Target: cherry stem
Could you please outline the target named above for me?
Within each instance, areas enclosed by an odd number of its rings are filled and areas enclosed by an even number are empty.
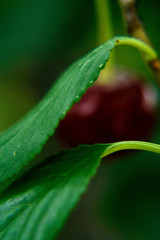
[[[109,0],[94,0],[95,4],[96,15],[97,21],[97,45],[103,44],[105,42],[113,38],[114,36],[114,32],[113,28],[112,19],[110,12],[110,7]],[[112,57],[110,61],[109,62],[109,67],[106,72],[105,68],[101,73],[100,77],[97,82],[97,83],[101,84],[106,84],[108,77],[112,71],[113,67],[111,67],[115,65],[115,53],[112,53]],[[109,72],[108,70],[109,68]]]
[[[123,37],[115,37],[115,46],[123,45],[127,45],[135,47],[141,51],[142,51],[147,62],[149,63],[157,59],[158,57],[156,52],[153,48],[142,41],[138,39],[131,37],[125,37],[121,36]]]
[[[146,61],[147,61],[149,65],[155,64],[155,70],[156,68],[158,73],[159,72],[160,66],[158,63],[158,57],[156,52],[153,48],[142,41],[133,37],[132,37],[118,36],[120,37],[116,37],[111,40],[112,42],[113,40],[115,41],[114,46],[118,46],[123,45],[131,46],[136,48],[142,52]],[[100,84],[103,83],[101,84],[107,83],[106,78],[108,70],[104,72],[104,76],[103,78],[101,74],[101,79],[100,76],[98,80]],[[159,81],[156,82],[159,84],[160,84],[160,77],[159,79],[158,77]]]
[[[158,144],[148,142],[140,141],[121,141],[123,142],[118,142],[110,144],[106,149],[101,156],[102,158],[107,156],[115,152],[123,150],[141,150],[148,151],[160,154],[160,145]]]
[[[156,83],[160,86],[160,64],[157,53],[156,52],[153,48],[144,42],[138,39],[131,37],[116,37],[115,40],[115,46],[122,45],[129,45],[135,47],[141,51],[142,51],[143,54],[145,59],[151,68],[155,76]]]
[[[95,7],[96,11],[97,25],[98,35],[97,39],[98,45],[99,45],[110,39],[114,37],[113,28],[110,13],[108,0],[95,0]]]

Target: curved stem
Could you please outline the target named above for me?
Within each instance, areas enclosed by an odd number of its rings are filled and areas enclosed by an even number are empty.
[[[123,45],[131,46],[136,48],[142,52],[146,61],[149,63],[147,64],[155,64],[155,68],[157,68],[157,72],[159,68],[160,70],[160,65],[156,65],[156,63],[158,59],[157,53],[156,52],[153,48],[142,41],[138,39],[132,37],[118,36],[120,37],[116,37],[112,39],[111,40],[112,43],[114,40],[114,46],[118,46]],[[103,84],[106,83],[107,83],[106,78],[109,74],[108,73],[108,68],[107,71],[102,71],[103,74],[104,72],[104,76],[100,75],[98,79],[98,82]],[[160,84],[160,79],[158,80],[157,78],[157,82],[159,86]],[[112,57],[111,58],[112,60]]]
[[[123,150],[143,150],[152,152],[160,154],[160,145],[158,144],[146,142],[140,141],[121,141],[123,142],[118,142],[110,144],[103,153],[101,157],[102,157],[102,158],[107,156],[115,152]]]
[[[135,47],[140,50],[141,50],[143,54],[145,59],[151,68],[155,76],[155,79],[158,85],[160,86],[160,63],[156,52],[152,47],[140,40],[132,37],[119,37],[115,38],[115,46],[122,45],[129,45]]]
[[[144,53],[144,56],[147,61],[150,62],[158,58],[156,51],[150,46],[145,43],[142,41],[132,37],[116,37],[115,40],[115,46],[123,45],[127,45],[135,47]]]

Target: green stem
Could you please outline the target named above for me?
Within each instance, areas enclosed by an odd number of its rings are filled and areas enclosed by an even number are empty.
[[[99,45],[110,39],[114,37],[113,28],[111,21],[111,18],[110,13],[108,0],[95,0],[95,4],[97,20],[98,38],[97,36],[98,41],[98,45]]]
[[[109,4],[109,0],[93,0],[95,1],[95,5],[97,21],[97,45],[99,45],[114,37],[114,33],[113,29],[112,18],[110,12]],[[104,83],[105,84],[108,77],[108,71],[104,70],[102,75],[102,71],[101,74],[100,79],[98,79],[99,84],[100,83]],[[109,62],[109,68],[112,72],[112,68],[115,64],[115,53],[112,53],[112,57],[110,61]]]
[[[132,37],[116,37],[115,40],[115,46],[123,45],[127,45],[135,47],[141,51],[144,55],[144,56],[148,63],[149,62],[150,62],[158,58],[156,51],[151,47],[142,41]]]
[[[118,142],[110,144],[103,153],[101,157],[102,157],[102,158],[107,156],[115,152],[123,150],[143,150],[152,152],[160,154],[160,145],[158,144],[146,142],[140,141],[121,141],[123,142]]]

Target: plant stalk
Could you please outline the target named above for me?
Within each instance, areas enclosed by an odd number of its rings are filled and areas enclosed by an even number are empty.
[[[140,150],[149,151],[151,152],[160,154],[160,145],[158,144],[148,142],[138,141],[121,141],[123,142],[118,142],[110,144],[103,153],[101,157],[105,157],[115,152],[125,150]]]
[[[128,45],[136,48],[142,52],[146,61],[149,63],[153,62],[154,61],[158,58],[157,55],[156,51],[153,48],[142,41],[138,39],[131,37],[125,37],[121,36],[123,37],[115,37],[115,46],[124,45]]]
[[[95,4],[97,23],[97,45],[99,45],[109,40],[114,37],[114,32],[113,28],[112,19],[110,12],[110,7],[109,0],[95,0]],[[112,53],[112,56],[110,62],[109,60],[107,71],[106,68],[102,70],[98,79],[96,82],[96,84],[101,84],[105,85],[109,83],[112,80],[111,75],[113,74],[113,70],[115,65],[115,53]]]

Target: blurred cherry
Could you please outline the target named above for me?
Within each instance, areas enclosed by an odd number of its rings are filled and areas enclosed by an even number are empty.
[[[80,144],[107,143],[125,140],[148,140],[152,134],[156,123],[157,113],[157,99],[155,90],[143,81],[143,79],[125,71],[119,71],[114,75],[114,79],[112,79],[112,84],[108,84],[104,85],[96,83],[91,87],[87,91],[83,96],[80,102],[76,103],[61,122],[58,128],[58,132],[65,143],[70,147],[75,147]]]

